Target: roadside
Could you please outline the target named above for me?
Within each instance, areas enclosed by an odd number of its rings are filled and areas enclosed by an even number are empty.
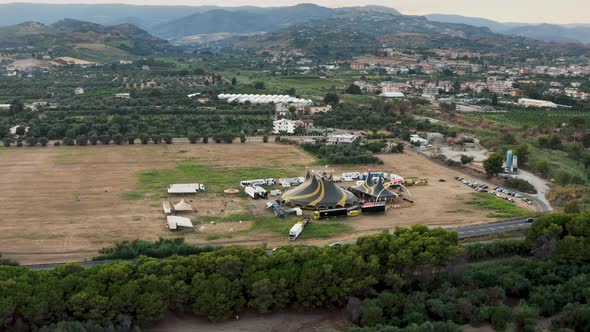
[[[522,195],[531,199],[537,203],[540,209],[539,213],[540,212],[548,212],[553,211],[553,209],[548,201],[544,196],[547,191],[548,193],[548,188],[537,188],[537,184],[541,183],[537,180],[542,180],[541,181],[545,187],[546,186],[545,181],[537,177],[537,178],[536,183],[530,182],[534,185],[538,192],[537,194],[529,194],[516,191],[511,189],[511,191],[519,193]],[[487,182],[496,186],[503,186],[483,176],[471,173],[464,172],[463,170],[454,167],[448,166],[442,162],[438,160],[432,158],[425,153],[421,151],[416,151],[417,154],[433,162],[466,176],[467,177],[475,178],[481,181]],[[536,177],[530,173],[524,171],[528,174],[534,177]]]
[[[539,201],[545,204],[546,211],[554,211],[550,203],[546,198],[546,196],[550,189],[546,180],[539,177],[530,172],[520,169],[519,168],[519,173],[512,176],[526,181],[533,185],[537,192],[537,194],[529,194],[529,196],[534,197]]]

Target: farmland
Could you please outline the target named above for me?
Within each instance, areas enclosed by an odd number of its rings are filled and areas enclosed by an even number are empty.
[[[0,223],[0,252],[24,263],[82,260],[96,256],[98,249],[112,245],[114,241],[139,239],[152,240],[162,237],[184,236],[188,243],[211,244],[277,245],[286,242],[286,232],[298,218],[277,219],[264,208],[264,200],[255,201],[240,197],[226,198],[218,193],[228,186],[238,187],[239,178],[248,177],[303,175],[306,167],[316,161],[297,147],[249,141],[245,144],[200,144],[192,145],[180,142],[170,145],[143,145],[25,148],[0,149],[2,156],[0,163],[0,207],[4,212],[4,217]],[[375,233],[385,229],[422,223],[434,225],[446,225],[478,223],[497,219],[488,217],[489,212],[471,208],[462,201],[470,198],[471,189],[454,182],[441,183],[435,180],[442,178],[451,179],[454,174],[450,170],[431,163],[412,153],[379,156],[384,162],[383,169],[410,176],[428,176],[432,180],[429,186],[410,188],[415,206],[390,210],[384,215],[364,216],[311,224],[301,236],[301,243],[313,244],[356,239],[359,235]],[[165,227],[161,207],[167,183],[189,180],[204,182],[210,190],[206,193],[186,198],[196,211],[191,217],[197,226],[194,233],[170,233]],[[335,172],[366,169],[371,166],[337,167]],[[470,208],[470,213],[451,212]],[[447,196],[440,197],[443,190]]]
[[[541,110],[537,109],[519,109],[500,112],[478,113],[467,113],[465,117],[473,119],[479,119],[483,118],[515,126],[520,128],[524,127],[529,128],[540,126],[548,128],[553,128],[558,127],[563,123],[567,123],[575,118],[582,118],[586,120],[585,122],[586,128],[590,128],[590,112],[578,110],[560,109],[545,109]]]

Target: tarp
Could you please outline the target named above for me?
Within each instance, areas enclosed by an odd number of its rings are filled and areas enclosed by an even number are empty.
[[[328,209],[350,207],[358,204],[357,198],[350,192],[337,186],[333,182],[329,176],[312,175],[308,173],[304,182],[297,187],[284,193],[281,198],[282,204],[292,207],[296,207],[308,209]]]
[[[184,199],[180,199],[182,200],[178,203],[174,205],[174,210],[177,211],[183,212],[184,211],[193,211],[193,210],[192,206],[184,201]]]
[[[174,230],[175,230],[179,227],[183,227],[192,228],[194,227],[190,219],[188,218],[176,216],[167,216],[167,221],[169,229]]]

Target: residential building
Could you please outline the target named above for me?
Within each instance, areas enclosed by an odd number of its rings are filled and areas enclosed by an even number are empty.
[[[313,115],[314,114],[320,113],[324,113],[329,111],[333,108],[332,107],[331,105],[328,105],[324,106],[315,106],[309,107],[309,113]]]
[[[295,125],[296,121],[291,120],[287,119],[279,119],[281,120],[277,120],[273,121],[273,134],[277,134],[284,133],[293,134],[295,130]]]
[[[331,145],[346,144],[351,144],[355,142],[359,137],[359,136],[352,134],[336,134],[328,136],[327,140],[327,144]]]

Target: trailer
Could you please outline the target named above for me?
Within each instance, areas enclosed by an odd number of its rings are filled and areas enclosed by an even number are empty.
[[[278,196],[282,195],[282,191],[279,189],[273,189],[275,190],[271,190],[270,193],[271,196]]]
[[[307,224],[309,222],[309,218],[305,218],[293,225],[289,232],[289,240],[294,242],[297,238],[302,232],[304,228]]]
[[[258,199],[259,197],[259,195],[257,189],[254,187],[248,186],[244,188],[244,192],[251,198],[254,199]]]
[[[248,186],[271,186],[276,184],[274,179],[272,178],[268,178],[266,179],[260,179],[246,180],[240,181],[240,186],[244,188]]]
[[[259,198],[266,198],[268,195],[267,191],[263,188],[259,186],[254,186],[253,188],[255,189],[256,193],[257,194]]]
[[[204,191],[205,189],[204,185],[203,184],[195,183],[186,183],[184,184],[170,184],[168,189],[168,193],[171,194],[193,194],[198,192],[199,191]]]
[[[361,205],[361,212],[364,213],[380,213],[385,212],[386,206],[385,202],[368,202]]]
[[[315,220],[326,219],[333,217],[342,216],[347,216],[348,214],[348,209],[346,208],[338,208],[336,209],[332,209],[315,211],[314,214],[314,218]]]
[[[360,179],[362,175],[360,172],[348,172],[346,173],[342,173],[342,178],[349,178],[353,180]]]

